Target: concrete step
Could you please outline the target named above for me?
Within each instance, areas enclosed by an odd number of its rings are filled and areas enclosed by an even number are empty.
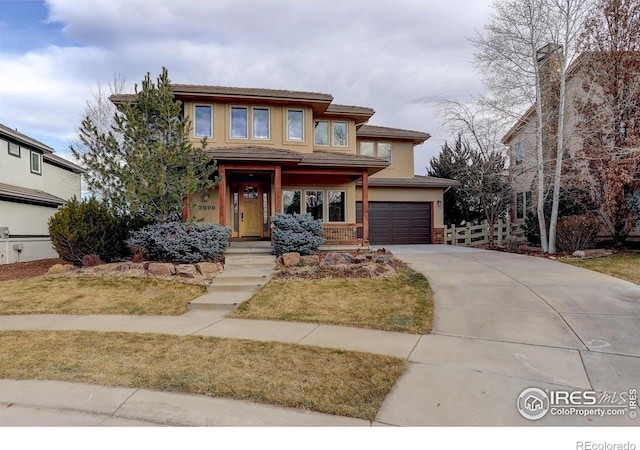
[[[229,247],[223,252],[226,256],[230,255],[241,254],[247,255],[256,254],[261,255],[265,254],[268,255],[272,254],[272,248],[270,247],[267,248],[263,247],[240,247],[242,248]]]
[[[256,291],[264,285],[261,283],[256,283],[237,282],[233,283],[215,283],[207,287],[207,292],[212,293],[228,293],[243,292],[252,293]]]

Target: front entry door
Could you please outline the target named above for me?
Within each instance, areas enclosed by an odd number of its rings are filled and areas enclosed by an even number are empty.
[[[263,220],[262,219],[262,193],[260,184],[246,184],[241,186],[239,198],[239,237],[262,237]]]

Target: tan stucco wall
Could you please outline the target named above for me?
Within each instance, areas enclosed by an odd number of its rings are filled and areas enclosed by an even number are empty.
[[[443,192],[442,188],[411,188],[369,187],[369,201],[372,202],[378,201],[383,202],[433,202],[434,208],[433,207],[434,215],[433,219],[434,223],[434,228],[444,227],[443,206],[442,208]],[[356,201],[362,201],[362,190],[358,186]],[[438,201],[442,203],[438,206]]]
[[[219,224],[219,202],[218,187],[203,192],[199,192],[191,196],[189,210],[189,218],[201,222]],[[208,199],[204,200],[203,196],[206,192]]]
[[[315,120],[312,109],[308,107],[252,104],[248,103],[224,103],[184,102],[185,115],[192,119],[191,141],[198,146],[202,138],[195,136],[195,129],[194,118],[196,105],[213,105],[213,137],[207,137],[208,148],[219,146],[248,145],[254,145],[279,148],[286,148],[304,153],[311,153],[314,148],[314,128]],[[252,107],[267,108],[270,112],[270,139],[252,139]],[[230,134],[231,124],[231,109],[235,106],[248,108],[248,139],[231,138]],[[287,109],[304,110],[304,141],[293,141],[287,140]],[[355,121],[346,119],[325,117],[318,117],[318,120],[339,121],[347,122],[348,128],[348,147],[316,146],[315,148],[320,150],[335,151],[350,153],[356,153],[356,136]]]
[[[388,142],[392,142],[392,165],[371,176],[378,178],[414,178],[414,148],[412,142],[400,141],[385,141]],[[375,141],[382,142],[386,142],[382,139]]]

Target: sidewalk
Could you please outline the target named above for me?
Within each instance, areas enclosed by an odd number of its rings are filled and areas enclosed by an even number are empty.
[[[385,401],[373,424],[365,421],[248,402],[150,391],[56,382],[0,380],[0,425],[128,425],[152,424],[159,425],[296,426],[359,426],[382,425],[405,426],[638,426],[640,421],[625,417],[550,416],[534,422],[523,418],[516,409],[517,396],[526,388],[620,392],[638,387],[640,368],[640,287],[611,277],[540,258],[448,246],[394,246],[391,252],[428,278],[435,294],[436,308],[433,334],[426,336],[317,324],[226,319],[224,310],[193,310],[181,316],[148,316],[56,315],[0,316],[0,330],[36,329],[144,332],[270,340],[376,353],[406,358],[410,365]]]

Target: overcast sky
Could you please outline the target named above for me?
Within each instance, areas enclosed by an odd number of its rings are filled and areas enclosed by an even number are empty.
[[[485,25],[491,0],[153,0],[48,0],[44,1],[0,0],[0,123],[44,142],[62,156],[67,156],[69,143],[81,121],[86,101],[99,84],[107,85],[116,73],[125,77],[130,91],[149,71],[155,79],[165,65],[172,81],[177,83],[269,88],[321,92],[333,95],[335,103],[373,107],[376,111],[369,124],[429,132],[433,137],[416,150],[415,173],[423,174],[431,156],[436,155],[445,139],[451,139],[441,127],[437,104],[444,99],[465,101],[483,90],[478,75],[473,68],[473,48],[466,40]]]

